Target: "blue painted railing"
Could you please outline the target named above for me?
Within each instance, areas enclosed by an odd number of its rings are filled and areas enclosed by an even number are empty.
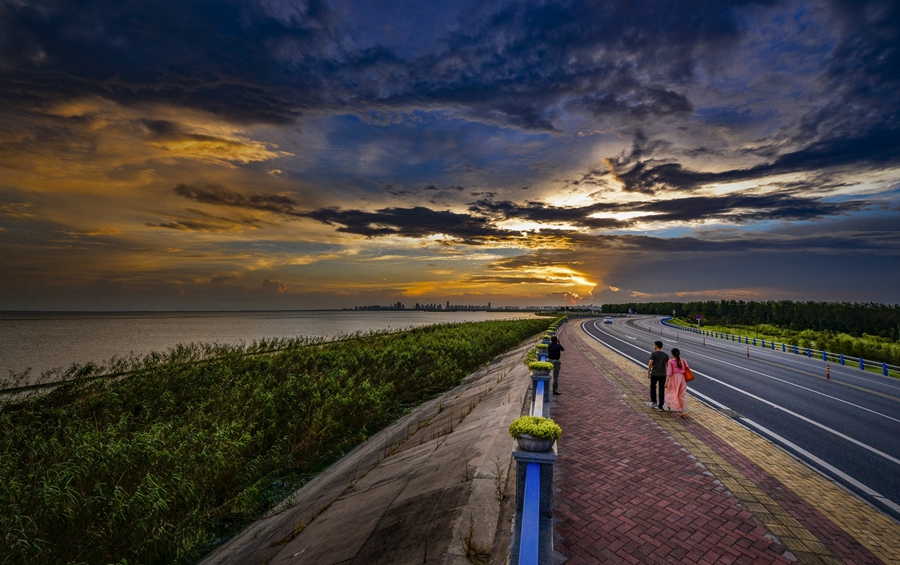
[[[526,466],[524,483],[525,487],[523,501],[519,547],[518,565],[539,565],[540,551],[539,545],[540,533],[541,463],[528,462]],[[545,380],[537,380],[530,413],[533,416],[543,416],[544,408]]]
[[[528,463],[526,473],[519,553],[519,565],[537,565],[539,561],[539,533],[540,511],[540,463]],[[537,396],[538,400],[543,397]]]
[[[543,416],[543,402],[545,391],[545,384],[543,380],[537,381],[531,413],[532,416]]]
[[[836,353],[823,350],[817,350],[807,347],[805,352],[807,357],[811,358],[820,354],[824,362],[833,361],[846,366],[846,359],[856,360],[861,370],[871,367],[881,370],[882,375],[888,376],[890,371],[900,372],[900,366],[892,365],[882,362],[851,357]],[[679,330],[696,334],[749,344],[751,338],[737,335],[710,331],[687,326],[683,326],[669,323],[672,318],[668,317],[660,321],[663,325]],[[794,354],[799,354],[799,349],[797,345],[790,345],[782,343],[782,352],[788,352],[791,347]],[[775,351],[775,341],[770,340],[771,349]],[[762,340],[762,348],[766,347],[765,340]],[[753,345],[756,345],[757,338],[753,338]]]

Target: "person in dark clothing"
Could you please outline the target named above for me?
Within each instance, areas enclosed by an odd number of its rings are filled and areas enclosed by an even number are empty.
[[[560,361],[560,352],[564,351],[564,347],[558,342],[558,338],[555,335],[551,337],[551,342],[548,346],[547,360],[554,365],[553,372],[552,393],[555,395],[559,395],[558,386],[558,378],[561,364]]]
[[[662,351],[663,343],[660,341],[654,341],[654,350],[651,354],[648,363],[648,376],[650,380],[650,395],[651,405],[656,409],[662,410],[665,401],[666,369],[669,358],[667,354]],[[657,390],[658,392],[658,404],[657,401]]]

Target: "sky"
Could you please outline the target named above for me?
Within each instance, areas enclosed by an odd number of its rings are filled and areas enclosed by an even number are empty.
[[[680,2],[654,0],[470,1],[333,0],[137,1],[0,0],[0,310],[214,310],[339,308],[399,302],[510,306],[736,299],[900,302],[900,4],[894,0],[707,0]]]

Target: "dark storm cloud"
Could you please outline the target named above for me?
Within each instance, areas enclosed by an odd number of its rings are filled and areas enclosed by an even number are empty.
[[[875,254],[897,256],[900,242],[900,234],[893,232],[845,232],[831,233],[824,230],[815,234],[803,237],[768,237],[757,234],[730,233],[710,234],[706,237],[661,238],[638,235],[612,236],[600,236],[594,239],[590,246],[599,249],[604,249],[650,253],[682,253],[689,255],[708,253],[742,253],[763,251],[801,254],[808,252],[843,254],[863,252]]]
[[[824,131],[839,130],[858,136],[861,129],[880,128],[897,131],[900,114],[900,42],[900,4],[893,0],[829,0],[828,4],[835,15],[834,24],[839,31],[840,38],[832,53],[825,76],[826,88],[833,90],[835,94],[827,104],[809,113],[805,121],[806,131],[811,137]]]
[[[525,254],[502,259],[494,262],[489,267],[490,271],[506,272],[509,271],[515,272],[524,269],[540,269],[550,267],[569,267],[580,264],[579,260],[575,258],[575,254],[554,250],[550,251],[541,249],[536,250]]]
[[[167,221],[156,223],[149,222],[145,224],[149,227],[170,229],[182,231],[220,232],[231,231],[242,228],[248,228],[255,229],[261,227],[267,223],[259,219],[239,216],[220,216],[209,214],[199,210],[188,208],[187,212],[191,215],[186,217],[172,217]]]
[[[330,11],[324,3],[312,0],[301,9],[267,10],[266,3],[201,1],[162,4],[150,1],[88,3],[47,0],[27,3],[3,2],[0,26],[0,78],[6,99],[22,103],[50,102],[96,94],[124,103],[160,102],[209,110],[236,120],[283,122],[293,119],[315,93],[314,77],[302,72],[302,66],[283,60],[293,52],[323,58],[320,48],[334,45]],[[283,87],[290,84],[296,87],[289,91]]]
[[[585,0],[547,3],[513,2],[497,7],[458,8],[453,30],[414,51],[363,35],[372,32],[348,29],[342,15],[320,0],[302,3],[202,1],[164,5],[146,0],[91,4],[41,0],[27,3],[4,2],[0,34],[0,77],[8,100],[27,103],[99,95],[125,103],[160,102],[209,110],[236,120],[287,122],[306,109],[326,108],[365,112],[382,108],[455,104],[483,120],[550,132],[563,106],[598,117],[639,119],[691,112],[692,104],[676,86],[692,80],[699,57],[732,46],[742,34],[739,9],[751,4],[773,4],[767,0],[758,2],[711,0],[695,3],[689,11],[666,1],[606,3],[600,11],[596,3]]]
[[[722,196],[696,196],[645,202],[621,203],[599,203],[581,207],[557,207],[535,202],[520,205],[509,201],[496,202],[484,199],[470,205],[471,212],[491,217],[498,221],[515,219],[546,223],[567,223],[591,229],[616,229],[630,227],[636,223],[693,222],[713,220],[735,224],[742,224],[759,221],[805,221],[849,214],[873,206],[863,201],[828,202],[820,199],[779,194],[763,194],[733,193]],[[643,215],[627,220],[618,220],[610,218],[591,218],[595,213],[637,212]]]
[[[564,111],[575,111],[615,123],[689,113],[694,106],[677,87],[692,80],[699,59],[705,53],[727,50],[742,34],[738,8],[755,2],[700,2],[688,10],[668,2],[609,2],[600,7],[594,2],[569,1],[548,3],[512,2],[492,11],[488,7],[467,15],[466,25],[447,39],[444,52],[412,62],[409,73],[414,91],[402,91],[381,100],[386,103],[409,103],[415,101],[461,104],[477,118],[527,129],[550,131],[557,129],[555,122]]]
[[[865,1],[834,0],[827,2],[838,41],[825,61],[826,71],[817,78],[814,88],[807,95],[820,98],[823,102],[809,105],[810,109],[793,124],[772,124],[780,127],[793,129],[790,135],[759,140],[759,146],[748,150],[766,161],[750,167],[713,172],[692,170],[673,159],[652,159],[634,152],[605,160],[615,176],[627,191],[651,194],[659,190],[675,190],[690,191],[707,184],[757,180],[780,174],[835,170],[879,170],[900,165],[900,48],[900,4],[891,0],[871,0]],[[707,147],[684,151],[687,156],[709,153]],[[640,132],[635,135],[635,148],[647,143],[646,139]]]
[[[411,208],[387,208],[371,212],[356,210],[343,210],[336,208],[324,208],[302,214],[304,216],[329,225],[338,225],[337,231],[371,237],[394,235],[404,237],[418,238],[441,234],[455,238],[468,243],[475,244],[494,239],[504,239],[510,237],[510,232],[496,228],[487,219],[448,211],[436,211],[421,206]]]
[[[692,103],[685,95],[658,87],[639,88],[638,85],[622,88],[624,85],[614,83],[615,90],[601,95],[586,95],[571,104],[570,108],[585,110],[599,118],[610,116],[624,116],[641,120],[653,117],[678,114],[687,115],[694,109]],[[639,91],[639,95],[636,99],[633,95],[635,91]]]
[[[660,163],[651,159],[643,160],[633,152],[629,156],[614,157],[606,160],[614,177],[621,182],[626,191],[653,194],[660,190],[692,191],[707,185],[755,180],[782,174],[844,168],[850,166],[875,170],[900,165],[900,129],[888,126],[877,126],[856,137],[839,136],[827,138],[813,142],[801,149],[783,154],[772,161],[743,169],[735,169],[718,172],[695,171],[673,162]]]
[[[324,208],[311,211],[302,211],[297,209],[298,202],[291,197],[260,193],[245,194],[215,185],[195,185],[179,184],[172,190],[175,194],[194,201],[206,204],[264,211],[295,218],[309,218],[325,224],[339,226],[336,231],[372,237],[395,235],[403,237],[425,237],[442,234],[470,243],[479,243],[485,240],[510,237],[510,232],[496,228],[485,218],[445,211],[438,211],[423,207],[403,208],[386,208],[372,212],[334,208]],[[221,226],[223,222],[256,226],[262,223],[256,219],[234,219],[212,216],[191,210],[206,217],[203,221],[174,220],[163,224],[147,224],[152,226],[186,230],[197,229],[208,229],[212,226]],[[210,217],[218,220],[210,225]]]
[[[497,223],[509,220],[531,221],[548,226],[540,230],[541,235],[569,237],[565,230],[555,230],[553,224],[566,224],[593,230],[609,230],[629,228],[639,222],[649,224],[687,223],[709,221],[737,225],[768,221],[792,222],[821,220],[876,208],[879,204],[860,200],[833,201],[784,193],[755,194],[750,192],[732,193],[719,196],[697,196],[624,203],[607,202],[578,207],[559,207],[540,202],[517,203],[483,198],[469,205],[469,215],[419,206],[408,208],[393,207],[370,211],[332,207],[313,210],[300,210],[296,198],[265,193],[243,193],[212,184],[202,185],[179,184],[172,190],[175,194],[199,203],[268,212],[292,218],[306,218],[337,227],[337,231],[372,237],[395,235],[406,237],[425,237],[441,234],[474,244],[497,239],[514,239],[521,236],[520,232],[499,228]],[[220,227],[230,224],[258,227],[263,223],[257,218],[233,218],[210,215],[200,211],[189,209],[192,214],[203,218],[175,219],[167,223],[147,225],[177,229],[212,229],[211,220]],[[624,213],[638,213],[627,221],[608,217],[591,217],[598,214]]]
[[[295,209],[297,201],[291,197],[266,193],[254,193],[246,194],[227,189],[214,184],[198,185],[180,184],[173,188],[174,193],[185,198],[201,203],[234,207],[272,212],[280,214],[296,216],[301,214]]]
[[[512,272],[522,269],[545,268],[551,266],[573,266],[583,271],[586,265],[602,265],[610,259],[629,258],[623,263],[638,265],[643,269],[653,270],[648,260],[673,261],[688,258],[694,260],[702,258],[714,265],[719,261],[727,261],[740,270],[741,259],[750,255],[787,256],[806,261],[811,257],[866,257],[875,262],[890,262],[900,256],[900,220],[895,217],[871,217],[863,223],[852,218],[806,225],[799,231],[790,228],[782,233],[747,232],[728,229],[705,232],[699,235],[671,238],[635,234],[591,236],[573,233],[569,238],[578,244],[577,249],[536,250],[518,256],[497,261],[490,266],[489,271]],[[829,259],[832,269],[836,268],[835,259]],[[888,270],[897,271],[896,266]]]
[[[164,5],[148,0],[96,3],[41,0],[0,3],[0,97],[12,106],[31,107],[95,94],[126,104],[156,102],[207,110],[236,121],[288,122],[309,111],[342,112],[392,123],[414,108],[451,109],[468,119],[535,131],[557,131],[571,113],[602,125],[625,129],[667,117],[688,118],[697,107],[687,91],[705,76],[699,71],[713,69],[747,36],[750,15],[780,3],[775,0],[701,0],[686,7],[666,0],[596,2],[592,1],[477,3],[410,12],[403,5],[385,4],[381,9],[404,21],[401,35],[386,35],[382,28],[366,28],[365,7],[350,3],[335,10],[324,0],[291,3],[268,0],[250,2],[205,0]],[[692,190],[705,184],[759,179],[772,175],[851,166],[867,170],[900,164],[900,6],[892,0],[825,1],[836,42],[807,94],[821,100],[795,124],[776,124],[792,130],[788,136],[763,139],[754,150],[766,162],[744,168],[715,172],[696,171],[677,162],[676,155],[694,156],[719,151],[702,147],[654,156],[634,152],[607,160],[615,176],[629,191]],[[146,123],[157,135],[175,135],[168,123]],[[425,41],[417,31],[420,24],[439,33]],[[637,133],[635,146],[648,147],[651,143]],[[752,114],[750,121],[773,119],[764,114]]]

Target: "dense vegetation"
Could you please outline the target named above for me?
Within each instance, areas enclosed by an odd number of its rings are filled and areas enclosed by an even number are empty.
[[[822,332],[842,333],[853,337],[876,336],[896,342],[900,339],[900,304],[888,305],[875,303],[767,301],[721,301],[698,302],[667,302],[606,304],[602,306],[604,312],[628,312],[630,308],[634,313],[670,315],[674,311],[676,317],[695,321],[697,315],[702,315],[703,325],[716,324],[726,326],[754,326],[758,324],[767,324],[781,329],[794,331],[815,330]]]
[[[370,334],[324,344],[301,340],[262,343],[247,347],[190,345],[126,362],[129,375],[115,379],[78,380],[2,407],[0,415],[0,564],[193,563],[217,540],[266,511],[309,476],[418,403],[452,387],[479,366],[548,326],[546,318],[433,326],[392,334]]]

